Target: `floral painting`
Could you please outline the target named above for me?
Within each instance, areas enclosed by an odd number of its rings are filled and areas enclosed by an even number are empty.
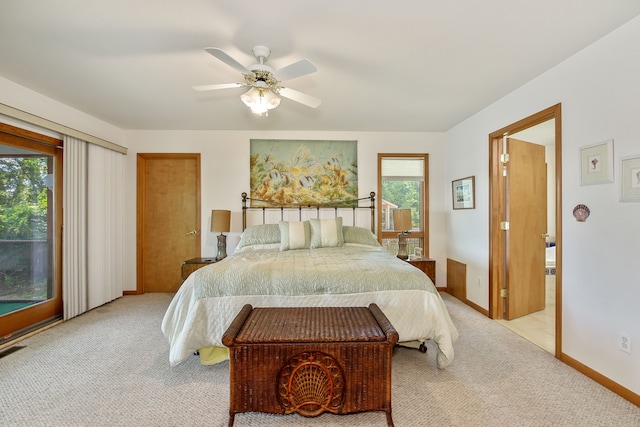
[[[251,139],[250,144],[250,195],[254,207],[262,204],[255,199],[278,205],[287,204],[311,205],[328,204],[339,205],[358,198],[357,171],[357,141],[315,140],[295,140]]]

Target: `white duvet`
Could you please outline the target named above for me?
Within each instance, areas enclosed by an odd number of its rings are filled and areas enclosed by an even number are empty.
[[[305,249],[281,252],[277,249],[241,250],[222,261],[198,270],[189,276],[171,302],[162,321],[162,330],[170,345],[170,365],[177,365],[199,349],[212,346],[222,347],[222,335],[245,303],[258,307],[311,306],[366,306],[375,302],[398,331],[400,342],[432,339],[438,346],[437,362],[439,368],[446,368],[454,358],[453,345],[458,335],[442,299],[429,278],[422,271],[391,255],[379,247],[367,247],[359,245],[346,245],[338,248]]]

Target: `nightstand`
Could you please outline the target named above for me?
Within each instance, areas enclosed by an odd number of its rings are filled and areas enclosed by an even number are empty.
[[[436,264],[435,260],[430,258],[424,257],[409,259],[406,261],[418,268],[424,272],[428,276],[429,276],[434,284],[435,286],[436,280]]]
[[[214,256],[210,258],[195,258],[187,260],[182,262],[182,267],[181,273],[183,282],[190,274],[198,269],[210,264],[217,262]]]

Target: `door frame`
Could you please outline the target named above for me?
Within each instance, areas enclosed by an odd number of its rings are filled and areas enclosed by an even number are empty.
[[[562,353],[562,245],[562,159],[561,104],[559,103],[489,134],[489,311],[489,317],[493,319],[503,319],[502,300],[499,292],[504,286],[506,279],[504,261],[506,254],[504,238],[500,223],[504,220],[506,207],[504,203],[504,180],[500,179],[502,175],[502,168],[500,157],[502,139],[505,134],[511,135],[549,120],[555,118],[555,187],[556,197],[555,215],[556,237],[556,285],[555,298],[556,302],[555,317],[555,357],[559,358]]]

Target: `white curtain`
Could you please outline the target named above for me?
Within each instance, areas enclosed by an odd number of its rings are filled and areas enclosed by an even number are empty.
[[[86,311],[87,307],[87,202],[87,143],[72,137],[64,137],[63,196],[63,286],[63,314],[65,321]]]
[[[69,136],[64,136],[63,203],[63,294],[64,320],[69,319],[100,305],[122,296],[123,283],[123,262],[122,258],[123,202],[123,163],[122,154],[86,142]]]
[[[88,265],[88,310],[122,296],[123,280],[123,154],[90,143],[88,153],[88,216],[88,237],[87,241]]]

